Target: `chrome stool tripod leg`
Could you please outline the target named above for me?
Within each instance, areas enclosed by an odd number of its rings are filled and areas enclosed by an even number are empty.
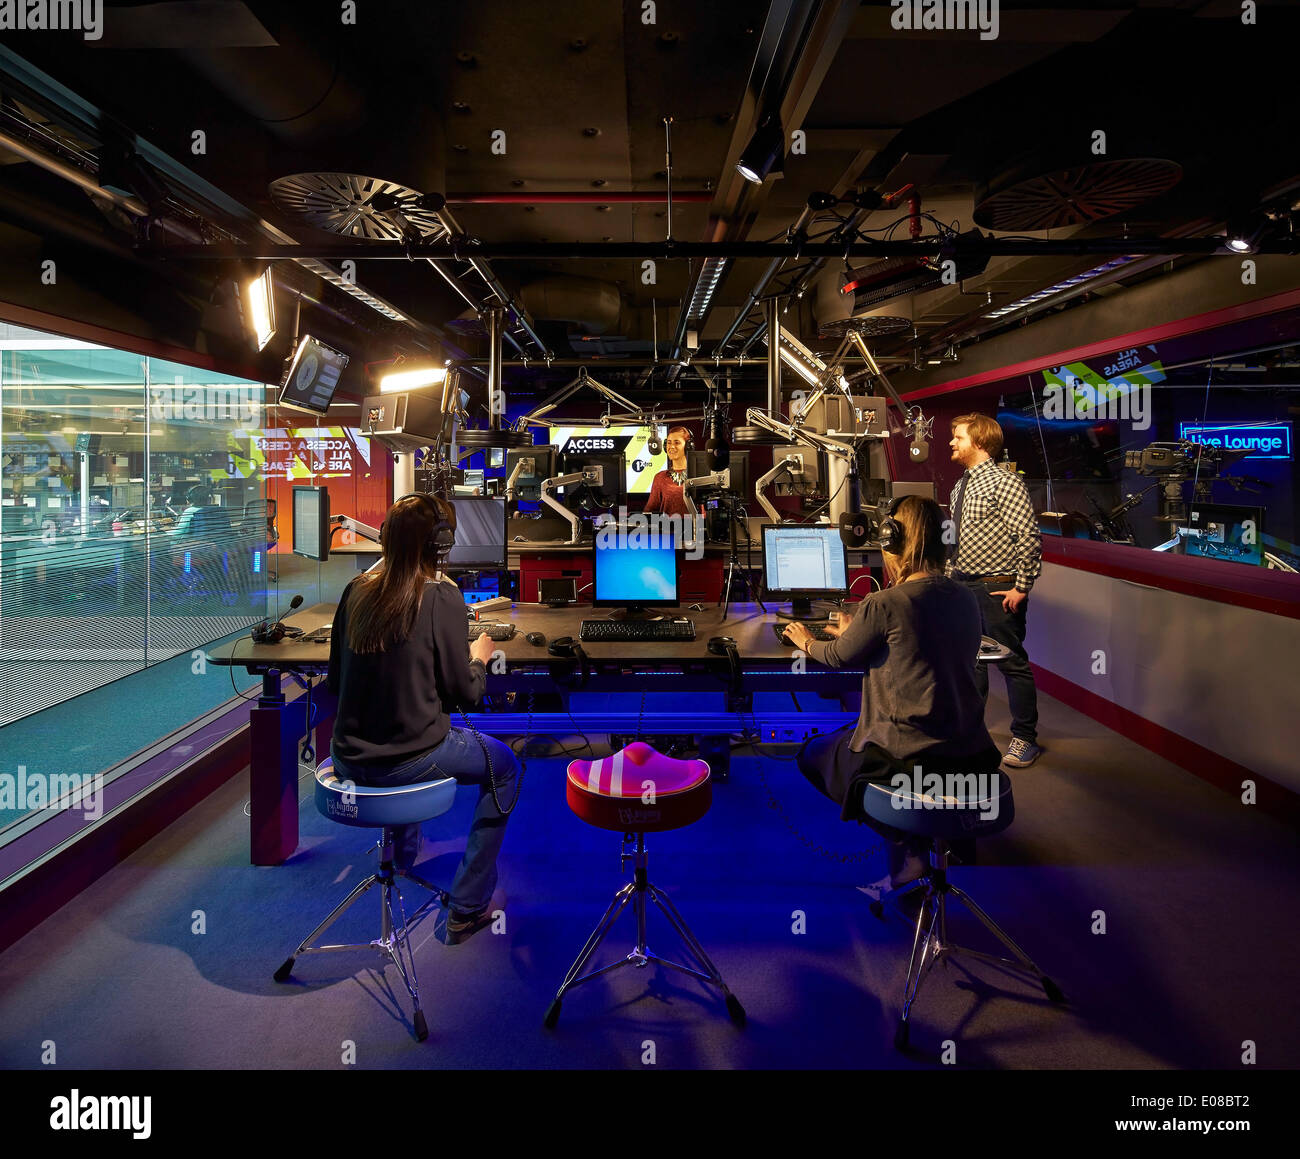
[[[565,976],[544,1018],[546,1028],[553,1028],[558,1019],[564,994],[570,989],[597,976],[626,963],[626,958],[583,977],[580,973],[604,939],[634,892],[634,886],[630,882],[621,887]]]
[[[684,943],[688,952],[707,973],[702,973],[663,959],[656,960],[717,986],[723,993],[728,1014],[737,1026],[745,1025],[746,1013],[742,1005],[730,990],[721,974],[687,924],[668,895],[647,882],[650,895]]]
[[[343,944],[317,947],[310,944],[333,924],[347,909],[373,886],[380,883],[380,877],[373,873],[356,886],[302,942],[274,974],[275,981],[284,981],[288,978],[296,958],[307,953],[350,949],[367,948],[371,943]]]
[[[426,1021],[420,1005],[417,979],[413,950],[409,942],[408,927],[401,890],[394,882],[385,891],[387,898],[386,912],[392,910],[392,894],[396,895],[398,910],[401,917],[401,925],[390,937],[386,950],[398,969],[413,1004],[413,1026],[418,1041],[424,1041],[428,1034]],[[402,960],[405,949],[406,963]]]
[[[954,952],[1015,966],[1018,962],[1021,969],[1035,977],[1051,1001],[1060,1004],[1067,1002],[1063,993],[1054,981],[1041,970],[1018,945],[971,897],[958,887],[950,886],[951,891],[960,903],[966,906],[975,917],[1005,946],[1015,955],[1016,963],[962,947],[955,948]]]
[[[895,1033],[895,1045],[898,1050],[906,1049],[908,1043],[910,1010],[918,995],[922,983],[940,952],[937,928],[939,917],[938,901],[932,889],[928,889],[916,922],[912,952],[910,957],[902,1013]]]

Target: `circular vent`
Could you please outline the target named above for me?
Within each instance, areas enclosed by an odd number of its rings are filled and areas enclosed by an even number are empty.
[[[1022,167],[975,188],[974,222],[982,227],[1002,231],[1035,231],[1088,223],[1128,211],[1169,191],[1180,179],[1183,171],[1178,163],[1157,157],[1099,161],[1031,175]]]
[[[421,207],[421,193],[396,183],[354,174],[331,172],[306,172],[280,178],[269,184],[270,195],[278,207],[317,228],[354,239],[391,241],[404,239],[400,220],[390,215],[391,199],[395,199],[397,213],[424,237],[440,236],[444,229],[435,214]],[[384,199],[378,209],[373,202],[382,195]]]
[[[910,318],[902,316],[880,315],[868,315],[860,317],[831,320],[819,326],[819,337],[825,339],[830,338],[841,339],[851,331],[856,331],[865,338],[876,338],[895,335],[912,330],[913,323]]]

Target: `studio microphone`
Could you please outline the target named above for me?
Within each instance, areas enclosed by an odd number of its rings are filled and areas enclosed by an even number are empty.
[[[296,638],[303,635],[303,628],[286,625],[279,619],[270,624],[264,619],[261,623],[252,627],[250,635],[255,643],[274,644],[285,638]],[[300,594],[294,596],[290,604],[287,614],[292,614],[303,602],[303,598]]]
[[[860,483],[857,468],[857,456],[855,451],[850,457],[848,481],[849,493],[845,511],[840,518],[840,538],[847,547],[861,547],[868,542],[870,535],[870,524],[866,515],[861,509]]]
[[[647,452],[652,456],[658,456],[662,450],[662,445],[659,436],[657,427],[651,426],[648,428],[650,432],[646,445]]]
[[[710,469],[717,472],[728,466],[730,461],[730,450],[719,412],[715,409],[710,416],[706,449],[710,456]]]
[[[923,438],[919,429],[919,427],[908,447],[909,458],[912,463],[925,463],[928,459],[930,451],[929,443]]]

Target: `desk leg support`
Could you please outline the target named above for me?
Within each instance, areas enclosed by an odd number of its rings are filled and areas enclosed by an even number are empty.
[[[299,840],[298,761],[299,746],[306,730],[305,698],[287,704],[279,687],[279,672],[265,676],[263,695],[250,713],[250,859],[252,864],[270,866],[281,864],[295,852]]]

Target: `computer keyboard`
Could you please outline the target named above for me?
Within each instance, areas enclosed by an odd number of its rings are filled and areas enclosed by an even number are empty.
[[[615,620],[600,619],[581,621],[579,640],[593,642],[640,642],[693,641],[696,637],[694,623],[688,619],[662,620]]]
[[[827,622],[796,621],[802,624],[815,639],[822,641],[830,641],[838,638],[825,630]],[[782,621],[772,626],[779,641],[788,646],[794,646],[792,641],[785,638],[783,634],[790,621]]]
[[[511,639],[516,631],[516,624],[486,621],[468,622],[468,640],[472,642],[485,634],[495,641],[506,641]]]

